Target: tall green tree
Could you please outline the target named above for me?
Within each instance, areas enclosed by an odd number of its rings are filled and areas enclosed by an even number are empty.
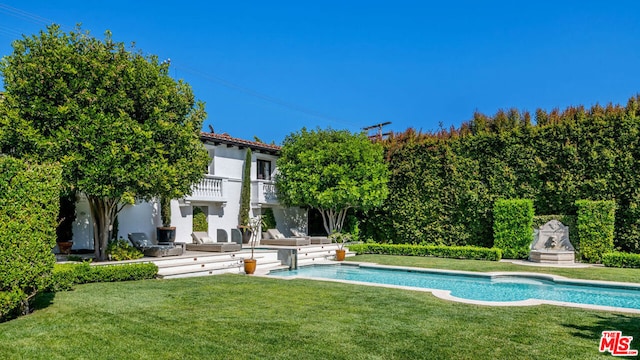
[[[117,215],[125,205],[133,203],[135,199],[149,200],[164,196],[175,198],[190,193],[193,184],[201,180],[209,156],[198,138],[205,114],[203,102],[196,102],[190,86],[182,81],[176,81],[169,76],[169,62],[159,62],[157,56],[147,56],[112,39],[108,31],[102,41],[79,29],[64,34],[56,24],[37,34],[14,41],[12,54],[2,59],[0,67],[6,89],[2,112],[17,120],[0,122],[0,145],[3,152],[17,156],[59,161],[63,167],[64,184],[67,188],[85,194],[89,201],[93,223],[95,258],[104,259],[108,240]]]
[[[322,215],[326,233],[340,232],[349,209],[367,210],[382,204],[387,195],[388,170],[383,158],[383,150],[381,145],[371,142],[365,134],[353,134],[349,132],[330,129],[309,131],[304,128],[298,132],[292,133],[285,138],[280,157],[277,161],[278,173],[275,178],[279,201],[288,206],[304,206],[317,209]]]
[[[247,147],[245,155],[245,159],[243,167],[243,173],[241,189],[240,205],[239,218],[239,225],[246,227],[250,225],[250,208],[251,186],[251,175],[252,153],[251,149]]]

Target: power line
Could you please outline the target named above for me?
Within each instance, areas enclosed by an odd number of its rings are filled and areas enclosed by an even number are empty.
[[[271,96],[252,89],[235,83],[217,76],[213,75],[189,67],[173,65],[176,68],[191,73],[206,80],[226,87],[263,100],[289,109],[298,112],[314,117],[326,120],[335,123],[356,128],[359,126],[347,122],[304,107],[299,106],[281,99],[277,98]]]
[[[22,37],[22,33],[12,28],[0,25],[0,34],[6,35],[8,37],[13,39]]]
[[[25,11],[8,5],[0,2],[0,11],[14,17],[31,22],[37,24],[42,24],[46,25],[54,23],[52,20],[42,17],[36,14]]]
[[[328,121],[336,124],[345,125],[354,128],[359,126],[345,121],[322,113],[263,93],[208,73],[185,66],[177,66],[172,63],[173,67],[200,77],[206,80],[257,98],[303,114]],[[48,25],[54,23],[54,21],[32,13],[1,3],[0,4],[0,11],[14,17],[34,23]],[[0,34],[19,37],[23,35],[13,29],[4,27],[0,27]]]

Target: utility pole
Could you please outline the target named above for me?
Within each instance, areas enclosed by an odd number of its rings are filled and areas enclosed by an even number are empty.
[[[372,140],[382,140],[392,134],[393,133],[389,132],[383,133],[383,127],[391,124],[391,122],[383,122],[381,123],[365,127],[362,129],[368,133],[368,137]],[[371,133],[372,130],[376,130],[373,135]]]

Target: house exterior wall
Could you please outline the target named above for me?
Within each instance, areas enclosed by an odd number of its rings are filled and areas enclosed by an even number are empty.
[[[308,226],[307,211],[304,209],[296,207],[289,208],[275,207],[273,210],[276,223],[276,227],[280,233],[287,237],[293,236],[291,230],[293,228],[308,234]]]
[[[171,225],[176,227],[176,242],[192,243],[193,208],[197,206],[206,209],[209,237],[215,241],[224,241],[217,238],[218,229],[223,229],[226,233],[227,241],[231,241],[231,229],[237,228],[239,220],[241,188],[246,147],[232,146],[225,144],[217,144],[205,143],[205,147],[212,158],[207,169],[203,169],[206,178],[215,180],[222,188],[221,193],[213,197],[206,197],[196,191],[182,199],[171,200]],[[281,207],[274,196],[272,179],[276,172],[276,155],[253,151],[251,165],[251,208],[250,215],[254,217],[260,215],[265,207],[273,207],[278,229],[284,234],[290,236],[290,228],[298,228],[303,231],[307,230],[306,210],[298,208],[285,209]],[[156,240],[156,227],[161,225],[158,202],[140,202],[124,208],[118,216],[119,221],[118,236],[126,239],[129,232],[143,232],[152,240]],[[74,227],[73,249],[93,249],[93,232],[89,206],[86,198],[80,196],[77,205],[77,217]],[[258,180],[257,160],[271,161],[271,179]]]
[[[155,228],[161,224],[158,204],[154,202],[137,202],[135,205],[126,205],[118,215],[118,238],[122,238],[127,239],[128,233],[135,232],[143,232],[151,239],[156,239]],[[73,245],[72,249],[93,249],[93,230],[90,210],[88,201],[84,195],[79,195],[76,205],[76,219],[73,226]]]

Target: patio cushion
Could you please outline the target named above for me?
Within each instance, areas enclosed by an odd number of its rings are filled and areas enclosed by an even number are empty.
[[[203,231],[199,231],[195,232],[192,232],[191,236],[194,244],[201,244],[205,242],[205,239],[209,239],[210,240],[208,236],[208,233]]]
[[[306,237],[306,234],[303,232],[302,232],[297,229],[293,228],[290,229],[290,230],[294,237]]]
[[[283,234],[282,234],[276,229],[271,229],[267,230],[267,232],[273,240],[274,239],[283,239],[285,238]]]
[[[201,238],[202,244],[207,244],[214,243],[213,239],[212,239],[208,237],[203,237]]]

